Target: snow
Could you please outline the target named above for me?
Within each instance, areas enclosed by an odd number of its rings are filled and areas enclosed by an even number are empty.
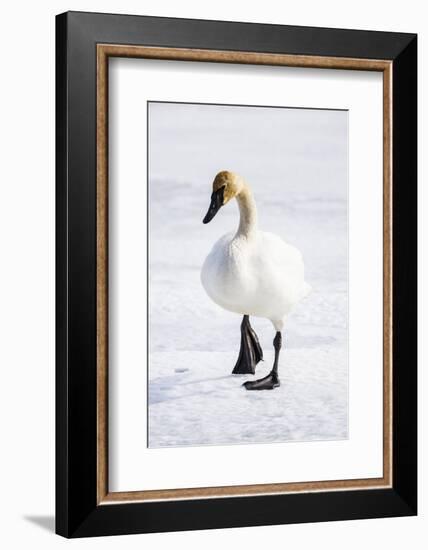
[[[347,215],[347,113],[342,111],[229,107],[151,103],[149,113],[149,210],[150,230],[149,253],[149,320],[149,447],[156,447],[344,439],[348,430],[348,360],[347,337],[348,308]],[[281,387],[272,391],[249,392],[240,386],[252,375],[230,375],[239,351],[241,318],[216,306],[205,293],[200,282],[200,269],[206,255],[219,237],[238,225],[237,205],[226,205],[206,227],[201,223],[209,204],[212,179],[222,169],[234,170],[242,174],[253,188],[258,208],[260,229],[278,234],[301,250],[305,261],[306,278],[314,290],[290,315],[284,330],[280,366]],[[268,374],[273,360],[273,327],[269,321],[252,317],[251,322],[260,339],[265,360],[257,366],[255,378]]]

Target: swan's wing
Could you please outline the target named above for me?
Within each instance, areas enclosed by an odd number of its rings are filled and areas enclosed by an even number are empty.
[[[259,272],[265,275],[267,280],[278,295],[287,295],[294,301],[298,301],[309,293],[311,287],[304,281],[304,266],[303,257],[299,249],[282,240],[279,236],[271,233],[263,233],[259,246],[259,261],[264,265],[259,265]]]
[[[283,240],[282,238],[275,234],[267,232],[260,233],[261,239],[260,247],[263,253],[263,257],[272,260],[279,268],[284,267],[303,269],[304,266],[303,261],[303,257],[299,249]]]

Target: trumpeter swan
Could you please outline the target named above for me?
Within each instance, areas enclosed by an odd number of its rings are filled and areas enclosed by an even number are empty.
[[[228,203],[231,199],[236,198],[240,213],[240,221],[236,233],[226,234],[217,241],[204,262],[201,273],[202,284],[209,297],[217,304],[226,310],[243,315],[241,326],[241,345],[237,362],[233,370],[234,374],[254,373],[256,365],[264,356],[256,334],[250,325],[249,316],[263,317],[272,321],[276,332],[273,343],[275,352],[273,368],[267,376],[258,380],[245,382],[244,386],[249,390],[273,389],[280,385],[278,370],[279,355],[282,344],[282,332],[286,318],[294,306],[310,292],[310,286],[304,281],[304,266],[301,252],[272,233],[262,232],[258,229],[256,204],[250,188],[240,175],[228,171],[220,171],[214,179],[210,205],[203,222],[205,224],[211,221],[221,207]]]

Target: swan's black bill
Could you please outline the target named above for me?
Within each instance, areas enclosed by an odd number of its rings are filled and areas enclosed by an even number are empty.
[[[224,194],[224,186],[212,193],[211,198],[211,202],[208,211],[203,220],[203,223],[206,224],[210,222],[214,217],[223,204]]]

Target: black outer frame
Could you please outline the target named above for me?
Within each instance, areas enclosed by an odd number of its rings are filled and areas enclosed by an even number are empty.
[[[56,16],[56,388],[56,533],[66,537],[75,537],[217,528],[416,515],[417,509],[417,126],[417,35],[411,34],[302,27],[73,12]],[[136,503],[97,505],[96,359],[96,43],[157,46],[393,60],[393,469],[393,488]]]

